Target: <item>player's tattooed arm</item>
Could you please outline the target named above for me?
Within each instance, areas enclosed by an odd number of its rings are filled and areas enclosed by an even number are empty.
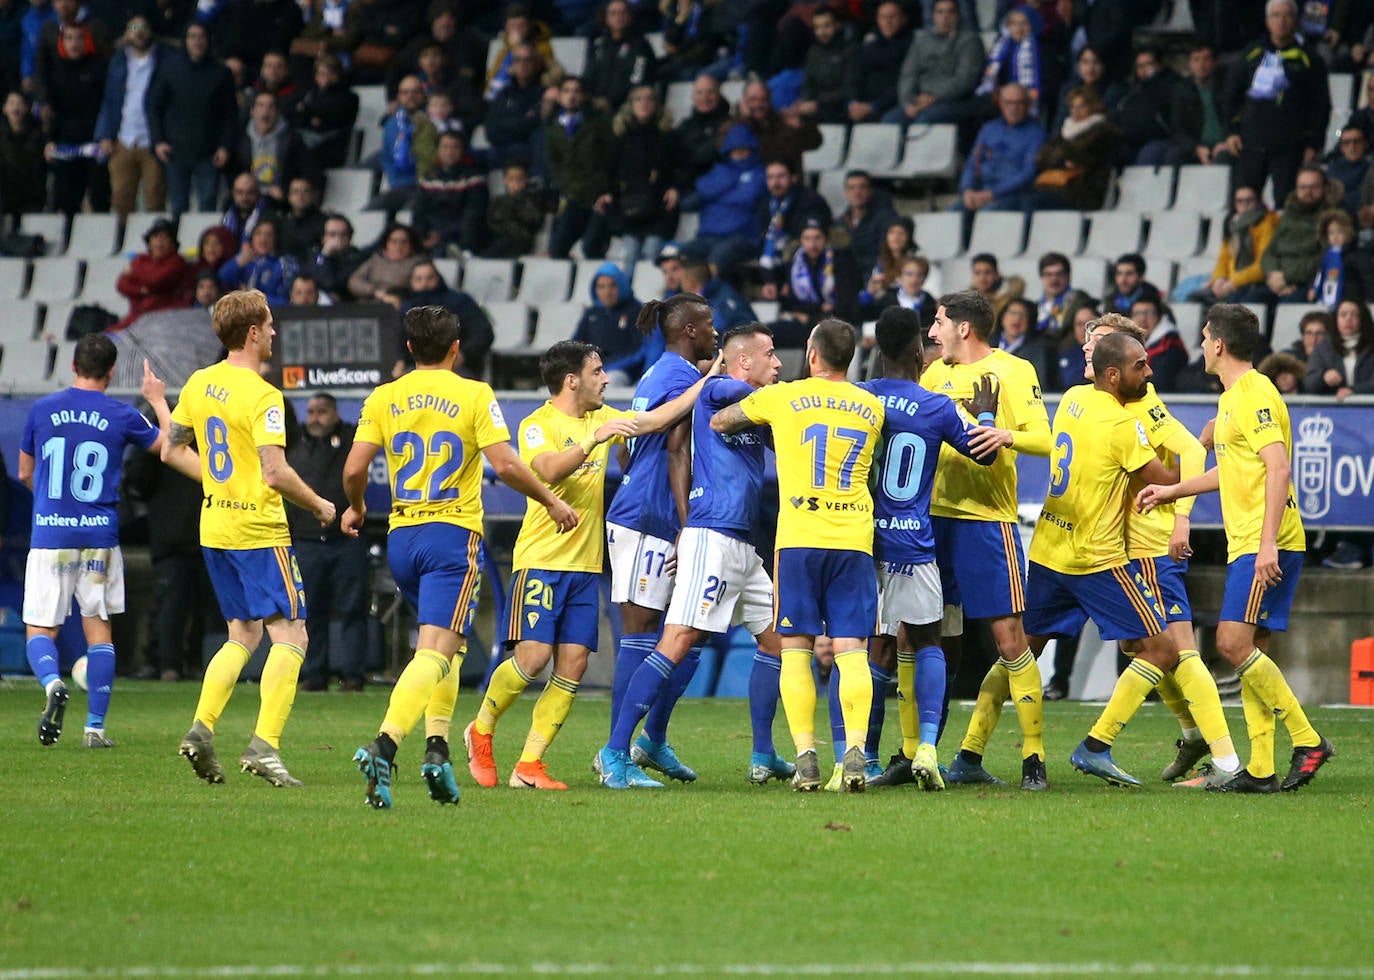
[[[194,429],[176,422],[171,422],[168,440],[173,447],[185,445],[190,446],[193,441],[195,436]]]
[[[160,457],[166,465],[197,483],[202,481],[199,457],[192,445],[195,438],[194,428],[170,421],[163,429],[164,436],[160,437]]]
[[[756,424],[744,412],[741,406],[737,403],[725,407],[713,415],[710,424],[711,429],[716,432],[729,434],[741,431]]]

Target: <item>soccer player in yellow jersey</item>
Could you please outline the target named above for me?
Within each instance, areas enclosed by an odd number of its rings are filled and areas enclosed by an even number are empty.
[[[867,481],[886,412],[879,398],[848,382],[845,377],[855,349],[855,330],[842,320],[825,319],[814,327],[807,344],[808,379],[764,387],[713,415],[712,431],[733,434],[753,425],[771,425],[776,454],[780,501],[775,560],[775,630],[782,638],[781,697],[798,755],[792,786],[799,791],[816,791],[822,786],[814,739],[816,692],[810,664],[816,635],[833,637],[846,744],[842,767],[842,787],[856,793],[866,788],[864,746],[873,694],[866,643],[877,622],[877,580],[872,554],[874,509]]]
[[[190,761],[197,776],[213,784],[224,781],[213,743],[214,730],[241,673],[266,630],[273,642],[261,677],[259,717],[251,740],[240,761],[241,768],[277,786],[300,786],[279,758],[280,738],[291,709],[307,642],[305,596],[294,555],[282,500],[283,496],[327,525],[336,517],[334,505],[310,489],[285,460],[285,406],[282,394],[263,379],[259,368],[270,359],[274,332],[272,315],[263,292],[233,291],[215,303],[211,324],[228,352],[226,360],[193,373],[185,383],[176,410],[169,413],[164,398],[152,402],[165,433],[162,460],[185,472],[188,465],[199,465],[205,497],[200,526],[201,545],[219,605],[226,618],[229,638],[207,665],[192,726],[180,744],[179,753]]]
[[[509,777],[510,787],[561,790],[568,785],[549,776],[542,757],[567,718],[591,653],[597,649],[599,626],[599,586],[605,551],[602,522],[607,461],[611,446],[626,439],[669,429],[690,412],[705,382],[704,376],[680,395],[649,411],[623,411],[603,404],[608,380],[598,348],[585,342],[563,341],[552,346],[540,359],[540,372],[552,398],[519,423],[520,455],[544,483],[576,512],[580,523],[573,535],[560,538],[544,511],[529,504],[515,545],[507,643],[515,652],[494,670],[477,716],[464,732],[470,771],[478,785],[492,788],[499,781],[492,743],[497,721],[552,659],[554,672],[534,707],[532,723],[520,757]]]
[[[392,806],[391,776],[398,745],[426,714],[428,740],[422,769],[432,800],[457,804],[459,793],[449,758],[447,732],[457,694],[457,679],[479,582],[483,510],[481,494],[483,455],[503,482],[544,506],[551,526],[564,533],[578,526],[577,514],[538,479],[510,445],[508,428],[490,386],[455,374],[459,331],[457,316],[440,306],[424,306],[407,311],[404,322],[407,346],[416,363],[416,370],[374,390],[364,402],[352,448],[344,465],[344,488],[350,504],[341,521],[345,533],[356,535],[366,516],[364,497],[369,466],[379,449],[385,449],[392,496],[387,549],[389,566],[399,589],[418,614],[418,642],[415,654],[398,679],[376,739],[356,752],[354,760],[367,780],[366,802],[378,809]]]
[[[1104,640],[1140,640],[1140,648],[1088,738],[1071,754],[1073,767],[1119,785],[1140,785],[1139,781],[1115,766],[1109,745],[1163,674],[1177,662],[1177,649],[1165,628],[1164,613],[1135,562],[1126,553],[1125,520],[1130,501],[1129,480],[1134,476],[1150,481],[1172,481],[1175,477],[1161,464],[1141,425],[1124,403],[1144,397],[1151,373],[1144,348],[1132,338],[1116,332],[1099,339],[1093,354],[1095,383],[1072,388],[1063,395],[1054,422],[1049,488],[1030,546],[1025,623],[1032,652],[1038,655],[1052,636],[1077,636],[1089,616],[1096,622]]]
[[[1178,650],[1178,664],[1164,674],[1158,686],[1161,698],[1179,720],[1183,736],[1177,743],[1177,757],[1161,774],[1168,783],[1184,779],[1198,761],[1211,752],[1214,760],[1208,774],[1180,785],[1200,785],[1232,776],[1240,767],[1214,680],[1198,653],[1189,600],[1184,579],[1191,548],[1189,544],[1190,518],[1194,497],[1185,497],[1146,514],[1127,508],[1126,539],[1128,557],[1138,563],[1147,585],[1163,607],[1168,629]],[[1149,383],[1142,398],[1128,400],[1124,405],[1138,419],[1163,466],[1179,470],[1180,480],[1201,475],[1206,467],[1206,449],[1170,412]],[[1143,344],[1147,332],[1128,317],[1110,312],[1088,323],[1084,346],[1086,378],[1095,380],[1091,357],[1099,339],[1111,333],[1121,333]],[[1122,650],[1135,654],[1140,644],[1129,640],[1121,643]]]
[[[948,767],[947,783],[999,783],[982,765],[982,754],[1008,696],[1013,700],[1022,732],[1022,789],[1039,790],[1048,786],[1044,763],[1042,685],[1038,667],[1029,650],[1021,616],[1025,606],[1025,565],[1018,527],[1016,454],[1050,455],[1049,424],[1036,371],[1029,362],[988,345],[994,321],[991,303],[980,293],[970,290],[944,296],[928,336],[940,345],[941,357],[922,374],[921,385],[963,403],[972,397],[975,383],[990,374],[1001,390],[995,417],[982,417],[968,445],[975,458],[999,450],[991,465],[981,465],[946,445],[941,449],[930,508],[945,604],[962,608],[963,616],[989,619],[999,658],[982,681],[975,708],[959,752]],[[945,647],[951,675],[959,669],[958,641],[948,636]]]
[[[1219,400],[1214,439],[1217,465],[1201,476],[1173,486],[1146,486],[1137,497],[1143,511],[1183,496],[1219,490],[1228,546],[1228,572],[1216,636],[1218,652],[1234,666],[1242,682],[1242,701],[1251,743],[1248,765],[1223,785],[1207,787],[1229,792],[1262,793],[1295,790],[1307,784],[1334,752],[1330,741],[1315,731],[1282,673],[1267,653],[1272,632],[1285,630],[1303,559],[1305,538],[1290,479],[1291,431],[1287,406],[1271,382],[1252,367],[1259,336],[1257,316],[1240,304],[1218,304],[1209,310],[1202,337],[1205,369],[1219,378],[1225,390]],[[1294,744],[1290,769],[1280,785],[1273,761],[1275,718],[1282,719]]]

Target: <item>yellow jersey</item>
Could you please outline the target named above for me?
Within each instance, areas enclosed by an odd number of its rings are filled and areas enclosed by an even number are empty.
[[[747,419],[771,426],[776,454],[780,504],[775,547],[857,551],[872,555],[873,502],[867,481],[886,412],[879,398],[848,382],[812,378],[760,388],[738,403]]]
[[[604,497],[607,463],[611,447],[623,439],[618,436],[600,445],[568,476],[549,487],[578,514],[579,524],[572,532],[560,533],[543,505],[533,500],[527,501],[526,511],[514,549],[512,570],[531,569],[601,573],[604,559]],[[634,418],[636,413],[604,406],[580,418],[569,416],[548,401],[520,422],[518,430],[519,453],[526,464],[542,454],[561,452],[579,443],[607,422],[619,418]]]
[[[1220,396],[1214,436],[1223,521],[1228,541],[1228,563],[1241,556],[1258,552],[1264,517],[1266,466],[1258,453],[1269,444],[1281,443],[1286,458],[1291,458],[1291,429],[1289,413],[1282,397],[1269,379],[1252,368],[1241,376],[1232,387]],[[1304,531],[1291,480],[1277,539],[1279,551],[1305,551]]]
[[[201,510],[200,537],[202,546],[228,550],[248,550],[291,545],[291,539],[281,495],[264,482],[258,446],[285,447],[285,407],[282,393],[249,368],[233,366],[224,361],[192,373],[184,385],[171,421],[194,430],[200,462],[205,503]]]
[[[1162,464],[1169,468],[1179,468],[1181,481],[1204,474],[1206,466],[1206,451],[1198,440],[1169,412],[1152,385],[1147,385],[1147,395],[1125,406],[1142,425],[1150,442]],[[1141,514],[1132,506],[1127,507],[1127,549],[1130,558],[1160,557],[1167,554],[1176,514],[1187,516],[1191,514],[1195,498],[1190,496]]]
[[[434,522],[453,524],[479,535],[483,532],[482,473],[481,449],[510,440],[507,425],[490,386],[442,369],[423,369],[410,372],[398,380],[379,386],[364,400],[354,441],[381,446],[385,451],[392,495],[390,530]]]
[[[945,394],[960,404],[972,397],[974,384],[990,373],[998,379],[1000,391],[994,426],[1019,433],[1012,450],[1002,449],[990,465],[980,465],[946,444],[941,446],[932,495],[931,516],[1006,522],[1018,521],[1017,473],[1016,456],[1019,451],[1041,456],[1049,453],[1049,423],[1036,370],[1030,362],[995,348],[987,356],[972,364],[947,364],[938,359],[927,368],[919,381],[925,388]]]
[[[1114,396],[1091,385],[1079,385],[1064,393],[1055,415],[1050,460],[1050,483],[1045,503],[1033,534],[1028,560],[1064,574],[1081,575],[1103,571],[1127,564],[1125,532],[1126,511],[1129,506],[1129,476],[1156,457],[1143,427],[1131,411],[1121,405]]]

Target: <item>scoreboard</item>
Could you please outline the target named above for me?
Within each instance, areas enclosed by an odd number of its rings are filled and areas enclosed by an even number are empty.
[[[275,331],[270,380],[278,384],[284,392],[372,387],[390,379],[392,366],[400,355],[399,314],[389,304],[369,303],[319,307],[282,307],[273,310]]]

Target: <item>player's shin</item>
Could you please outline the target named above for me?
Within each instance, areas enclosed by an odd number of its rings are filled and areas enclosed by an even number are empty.
[[[635,634],[627,633],[622,635],[616,652],[611,693],[611,714],[610,723],[614,724],[625,695],[625,691],[635,671],[648,655],[654,651],[658,636],[650,633]]]
[[[816,687],[811,670],[812,650],[798,648],[781,650],[780,694],[792,739],[797,754],[815,750]]]
[[[1028,648],[1018,658],[1006,664],[1009,690],[1018,718],[1022,734],[1022,755],[1024,759],[1036,755],[1044,760],[1042,682],[1035,655]]]
[[[1247,727],[1247,732],[1250,744],[1250,757],[1246,767],[1250,774],[1261,780],[1275,775],[1274,750],[1276,723],[1274,713],[1263,700],[1247,677],[1241,676],[1242,705]]]
[[[667,683],[660,691],[644,719],[644,734],[649,740],[660,745],[667,742],[667,730],[672,712],[692,681],[700,664],[701,646],[693,646],[681,662],[674,666]]]
[[[567,719],[581,681],[562,677],[555,673],[550,678],[534,707],[531,726],[519,762],[524,763],[539,761]]]
[[[1249,682],[1260,698],[1285,725],[1294,746],[1316,746],[1320,741],[1320,737],[1310,723],[1302,707],[1277,664],[1257,647],[1236,670],[1243,680]]]
[[[872,697],[866,733],[865,756],[869,761],[876,761],[879,757],[881,736],[885,721],[886,699],[887,689],[892,680],[892,676],[880,666],[869,661],[869,669],[872,686]]]
[[[1004,703],[1010,695],[1010,685],[1005,663],[999,659],[989,669],[980,686],[966,734],[961,744],[961,752],[970,763],[981,762],[987,743],[1000,718]]]
[[[1197,737],[1200,728],[1190,708],[1189,700],[1184,693],[1180,683],[1177,679],[1179,667],[1170,672],[1166,672],[1157,689],[1161,700],[1176,718],[1185,737]],[[1180,650],[1179,665],[1183,665],[1184,657],[1190,654],[1193,658],[1197,658],[1197,651]]]
[[[863,648],[841,652],[837,650],[835,656],[835,669],[839,674],[839,692],[846,733],[846,749],[856,747],[862,749],[867,732],[873,697],[873,681],[868,669],[867,651]]]
[[[435,688],[451,670],[448,658],[433,650],[417,650],[413,658],[400,675],[392,692],[387,712],[379,731],[399,745],[419,721],[431,699]]]
[[[60,680],[60,671],[57,647],[54,640],[45,634],[37,634],[26,641],[26,657],[34,675],[45,689],[54,682]]]
[[[908,759],[914,758],[914,754],[919,744],[919,733],[917,715],[919,702],[916,697],[916,653],[898,650],[897,655],[897,669],[896,673],[899,721],[902,735],[902,755]],[[938,721],[938,709],[936,715]]]
[[[476,732],[482,735],[492,735],[499,719],[520,696],[531,682],[532,677],[521,668],[515,656],[511,656],[500,664],[492,673],[474,725]]]
[[[1226,772],[1234,772],[1240,767],[1214,679],[1196,650],[1180,651],[1178,663],[1170,675],[1166,674],[1161,684],[1161,690],[1170,683],[1177,690],[1187,712],[1211,751],[1214,763]]]
[[[755,754],[773,756],[776,752],[773,737],[773,727],[779,696],[779,686],[781,666],[780,658],[759,650],[754,655],[749,682],[748,696],[753,748]]]
[[[207,665],[202,683],[200,695],[194,717],[212,732],[231,696],[241,673],[251,657],[252,652],[243,645],[233,640],[227,640]]]
[[[946,695],[947,673],[944,653],[938,645],[921,648],[915,655],[914,693],[915,701],[913,712],[918,728],[916,735],[919,743],[936,744],[941,723],[941,714]],[[904,755],[906,734],[904,729]],[[907,757],[914,758],[914,754]]]
[[[1138,658],[1131,661],[1118,679],[1108,703],[1092,727],[1086,743],[1090,751],[1100,752],[1112,745],[1116,737],[1136,713],[1150,692],[1156,687],[1163,673],[1158,667]]]
[[[88,711],[86,728],[103,729],[108,711],[116,672],[116,655],[113,645],[109,643],[96,643],[87,647],[87,685],[89,693]]]
[[[294,644],[275,641],[270,648],[260,683],[260,710],[254,734],[261,738],[275,749],[280,747],[280,739],[293,705],[300,668],[304,660],[304,650]]]
[[[631,740],[640,722],[657,702],[663,699],[672,683],[675,664],[656,649],[646,657],[630,677],[614,722],[608,748],[628,753]]]
[[[448,742],[451,729],[452,718],[459,690],[459,677],[466,649],[453,656],[449,671],[434,689],[425,711],[425,733],[427,738],[441,738]]]

